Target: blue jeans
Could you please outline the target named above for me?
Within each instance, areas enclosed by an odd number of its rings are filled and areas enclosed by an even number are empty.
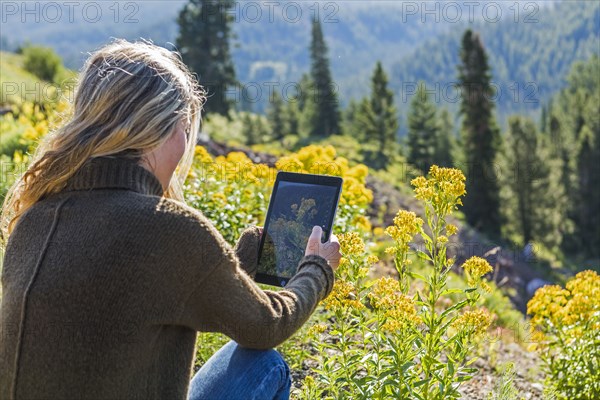
[[[188,400],[276,400],[289,399],[291,384],[291,377],[289,367],[280,354],[275,349],[261,350],[242,348],[235,341],[230,341],[220,349],[200,368],[191,381],[188,394]]]

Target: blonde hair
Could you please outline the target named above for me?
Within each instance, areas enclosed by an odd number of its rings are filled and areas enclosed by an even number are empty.
[[[66,123],[44,137],[38,146],[27,169],[16,181],[6,195],[0,216],[0,246],[7,239],[20,217],[36,202],[51,194],[61,191],[71,176],[90,159],[103,156],[114,156],[130,158],[140,161],[144,153],[164,143],[174,131],[178,123],[183,120],[189,127],[186,149],[175,174],[163,196],[183,201],[182,187],[192,163],[206,92],[182,61],[180,54],[156,45],[144,39],[132,43],[123,39],[114,39],[112,42],[96,50],[86,61],[80,72],[74,91],[72,115]]]

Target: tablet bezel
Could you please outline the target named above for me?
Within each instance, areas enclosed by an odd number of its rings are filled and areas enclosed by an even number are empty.
[[[259,263],[262,253],[274,201],[280,182],[286,182],[310,184],[315,184],[323,186],[332,186],[337,188],[336,196],[331,215],[331,220],[327,222],[328,233],[325,241],[328,241],[331,235],[342,189],[343,180],[340,176],[324,175],[278,171],[269,202],[268,210],[263,227],[263,233],[260,240],[257,264]],[[281,277],[267,274],[257,271],[255,278],[256,282],[274,286],[283,287],[287,284],[292,277]]]

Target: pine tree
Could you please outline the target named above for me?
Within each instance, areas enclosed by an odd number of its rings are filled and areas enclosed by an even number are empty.
[[[226,116],[234,103],[226,97],[228,88],[237,84],[234,65],[230,53],[229,42],[232,36],[231,27],[234,16],[226,10],[234,5],[234,0],[224,0],[217,2],[213,0],[190,0],[180,12],[177,20],[179,27],[179,32],[175,43],[182,56],[183,60],[193,72],[197,73],[201,84],[208,90],[209,98],[204,108],[207,113],[214,112]]]
[[[306,73],[303,73],[300,80],[298,83],[298,108],[300,112],[304,113],[307,107],[307,103],[311,101],[312,99],[313,84],[310,75]]]
[[[461,111],[463,122],[462,130],[463,138],[462,144],[465,155],[464,159],[465,163],[464,167],[467,177],[467,193],[464,203],[464,210],[469,224],[493,236],[497,236],[500,232],[499,191],[495,168],[496,156],[500,143],[500,136],[493,114],[494,106],[490,98],[493,93],[488,63],[488,59],[478,34],[474,33],[469,29],[464,34],[460,53],[461,63],[459,67],[459,81],[462,92]]]
[[[240,118],[242,125],[242,135],[246,141],[246,145],[253,145],[259,142],[259,136],[252,118],[251,113],[247,112],[240,113]]]
[[[358,107],[358,111],[355,117],[356,125],[360,131],[359,137],[363,138],[371,146],[367,146],[368,150],[365,155],[365,163],[371,167],[377,169],[385,168],[392,158],[394,154],[398,151],[397,140],[397,134],[399,125],[397,111],[394,104],[394,98],[393,93],[388,87],[388,78],[382,66],[381,62],[377,62],[371,81],[371,95],[369,99],[365,98]]]
[[[292,132],[288,132],[288,125],[286,119],[285,110],[285,106],[283,100],[279,94],[275,91],[273,95],[271,103],[267,113],[267,117],[270,123],[271,127],[271,138],[274,140],[280,140],[287,134]]]
[[[568,78],[568,86],[554,97],[548,112],[548,135],[552,141],[553,156],[561,161],[559,168],[562,184],[569,200],[565,207],[567,216],[563,224],[565,237],[563,250],[568,253],[591,258],[600,258],[600,194],[600,124],[598,109],[600,102],[600,84],[597,73],[600,68],[600,58],[594,55],[589,61],[574,63]]]
[[[437,145],[437,141],[440,129],[435,105],[429,99],[423,83],[419,82],[417,91],[414,96],[411,102],[408,118],[408,150],[407,161],[422,172],[427,173],[431,165],[435,164]]]
[[[242,125],[242,135],[245,139],[245,144],[249,146],[264,142],[266,137],[268,137],[271,130],[267,119],[262,115],[246,112],[242,112],[238,114]]]
[[[503,229],[505,236],[516,238],[523,245],[532,242],[539,242],[551,250],[557,250],[562,240],[561,228],[564,216],[561,211],[564,207],[566,200],[564,192],[560,183],[560,174],[553,173],[556,169],[558,160],[552,158],[549,149],[549,145],[542,135],[537,132],[535,125],[530,119],[518,116],[509,117],[509,127],[504,141],[505,146],[499,159],[504,173],[499,177],[502,184],[502,205],[501,209],[505,222]]]
[[[287,122],[287,129],[289,134],[297,135],[302,137],[301,126],[301,114],[299,108],[299,101],[294,99],[287,101],[287,105],[284,109],[285,119]]]
[[[360,103],[354,99],[350,99],[349,103],[345,109],[342,114],[342,134],[346,136],[354,137],[358,140],[364,140],[364,136],[361,129],[357,125],[357,118],[360,108]]]
[[[600,260],[600,119],[599,115],[600,93],[600,83],[598,79],[598,72],[600,68],[600,58],[596,55],[586,62],[575,64],[569,78],[569,85],[575,103],[570,114],[575,117],[574,131],[578,145],[576,156],[577,189],[573,198],[576,209],[575,221],[576,225],[576,234],[584,254],[588,257]]]
[[[443,109],[440,114],[439,121],[439,128],[436,143],[436,150],[434,160],[434,164],[445,167],[453,167],[453,154],[456,146],[454,138],[454,127],[451,116],[447,109]]]
[[[313,90],[311,94],[313,99],[312,110],[310,110],[310,135],[318,137],[326,137],[336,133],[340,133],[340,114],[337,96],[337,90],[332,79],[327,52],[327,46],[325,42],[320,22],[317,20],[313,20],[312,27],[312,39],[310,48],[311,62],[311,76],[313,84]]]

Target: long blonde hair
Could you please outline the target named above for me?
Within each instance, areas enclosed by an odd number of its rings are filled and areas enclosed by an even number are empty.
[[[71,176],[89,159],[104,156],[117,156],[141,160],[143,154],[165,142],[182,118],[189,127],[186,149],[175,174],[163,196],[183,201],[182,187],[192,163],[200,124],[202,107],[206,99],[206,92],[183,62],[179,53],[160,47],[144,39],[132,43],[123,39],[115,39],[90,55],[81,70],[74,91],[72,115],[66,123],[44,137],[38,146],[27,169],[16,181],[6,195],[0,216],[0,246],[4,246],[7,239],[21,216],[38,201],[51,194],[61,191]]]

